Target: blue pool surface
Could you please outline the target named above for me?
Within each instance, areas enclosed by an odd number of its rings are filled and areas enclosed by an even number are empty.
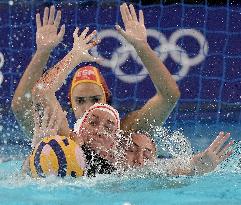
[[[232,204],[240,204],[241,196],[241,175],[239,171],[218,171],[204,176],[194,177],[175,177],[147,176],[143,178],[139,176],[130,178],[126,175],[119,177],[112,175],[104,175],[93,178],[85,178],[73,179],[67,178],[63,179],[51,177],[45,179],[35,180],[28,177],[22,177],[19,169],[21,165],[21,161],[11,161],[0,164],[0,198],[1,204],[15,205],[42,204],[57,205],[82,204],[125,205],[144,204],[148,205],[153,204],[176,204],[184,205],[191,204],[217,204],[221,205]]]
[[[134,174],[130,175],[126,173],[122,175],[99,175],[94,178],[83,177],[78,179],[50,177],[43,179],[36,180],[21,174],[21,168],[22,160],[28,149],[23,146],[11,145],[0,145],[0,158],[2,162],[0,164],[0,205],[36,205],[40,204],[59,205],[79,204],[114,205],[156,205],[160,204],[181,205],[198,204],[212,205],[241,204],[241,171],[239,167],[240,148],[234,148],[235,152],[229,161],[225,162],[212,173],[207,174],[203,176],[187,177],[164,177],[157,173],[151,171],[144,174]],[[194,149],[201,150],[209,144],[220,130],[230,131],[233,137],[237,142],[240,138],[241,130],[241,126],[233,124],[227,124],[223,125],[210,125],[207,130],[207,125],[200,125],[194,128],[190,125],[182,126],[184,135],[191,141]]]

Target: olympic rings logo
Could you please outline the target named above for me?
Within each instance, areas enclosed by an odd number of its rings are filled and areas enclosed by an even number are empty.
[[[0,51],[0,69],[3,67],[4,63],[4,57],[2,53]],[[2,84],[3,80],[3,75],[1,71],[0,72],[0,86]]]
[[[178,81],[185,77],[188,73],[191,67],[197,65],[202,62],[205,58],[208,52],[208,43],[204,36],[198,31],[194,29],[182,29],[175,31],[168,40],[163,34],[156,30],[152,29],[147,29],[147,35],[152,38],[157,39],[160,45],[154,48],[154,50],[162,61],[165,61],[169,54],[175,62],[181,66],[181,69],[177,73],[173,75],[174,79]],[[115,74],[117,78],[127,83],[136,83],[141,81],[147,77],[148,72],[138,56],[133,46],[128,43],[117,31],[109,29],[99,31],[98,36],[101,39],[109,38],[113,38],[117,40],[122,45],[113,52],[110,59],[108,59],[102,56],[100,57],[105,60],[100,65],[111,68]],[[186,36],[190,36],[197,40],[199,47],[199,53],[195,56],[190,58],[187,53],[184,49],[177,45],[177,41]],[[137,74],[127,74],[122,71],[121,66],[131,57],[135,60],[137,64],[141,65],[142,67],[141,71]],[[99,56],[97,47],[94,47],[91,51],[94,56]]]

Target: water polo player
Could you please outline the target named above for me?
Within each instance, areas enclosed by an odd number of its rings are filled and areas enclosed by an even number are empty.
[[[33,120],[31,114],[30,107],[31,101],[34,101],[34,105],[49,106],[52,113],[55,107],[59,107],[59,113],[64,119],[58,131],[58,134],[66,136],[70,134],[70,130],[67,119],[55,95],[56,91],[61,87],[68,75],[76,66],[82,62],[90,62],[94,61],[99,62],[99,59],[95,58],[87,52],[100,41],[93,39],[97,31],[93,31],[90,35],[86,35],[90,29],[86,28],[79,36],[79,29],[77,28],[74,33],[74,42],[72,50],[58,63],[48,72],[41,77],[43,68],[46,62],[50,52],[56,45],[61,34],[57,35],[57,30],[60,19],[59,15],[56,16],[55,21],[53,21],[54,11],[54,7],[51,7],[48,19],[48,10],[46,7],[42,26],[37,13],[37,35],[43,36],[43,39],[51,38],[55,43],[50,44],[48,40],[42,45],[38,42],[36,55],[32,60],[18,86],[13,99],[12,105],[15,115],[22,126],[27,130],[29,134],[33,133]],[[172,110],[180,95],[179,90],[175,81],[167,69],[147,43],[147,38],[146,29],[144,25],[144,19],[142,11],[139,12],[139,20],[138,20],[133,6],[131,5],[122,4],[120,8],[123,22],[125,27],[125,31],[118,26],[116,28],[120,33],[129,43],[133,45],[143,63],[149,72],[151,78],[157,90],[157,94],[146,103],[141,109],[128,114],[121,122],[121,127],[125,130],[148,130],[153,125],[162,125]],[[92,78],[89,82],[82,83],[79,81],[71,90],[71,102],[77,119],[90,106],[96,102],[106,103],[108,99],[108,89],[105,89],[104,80],[95,80],[99,77],[101,78],[99,71],[95,79]],[[54,27],[55,32],[41,32],[48,27]],[[46,49],[39,50],[42,46],[50,47],[49,52],[42,54]],[[77,71],[85,73],[92,72],[85,68],[83,68]],[[34,87],[34,84],[40,76],[41,78]],[[32,96],[28,94],[32,88]]]
[[[123,165],[126,168],[133,168],[143,167],[144,165],[148,165],[152,168],[152,165],[156,165],[162,170],[164,174],[171,175],[198,175],[213,171],[220,163],[228,158],[232,154],[232,150],[230,149],[234,142],[233,140],[229,141],[230,133],[225,134],[222,132],[220,132],[216,139],[212,142],[210,146],[205,150],[192,156],[180,156],[176,158],[160,159],[157,158],[157,149],[154,141],[150,138],[148,134],[143,132],[137,132],[135,133],[130,133],[128,137],[124,141],[122,145],[126,151],[124,156]]]
[[[93,176],[98,173],[100,174],[107,173],[111,173],[115,168],[115,161],[116,163],[115,153],[117,150],[117,134],[119,133],[120,125],[120,121],[118,112],[112,107],[106,104],[101,104],[97,103],[90,107],[84,114],[75,124],[75,128],[73,133],[71,133],[70,140],[74,142],[83,149],[85,155],[86,163],[86,172],[85,172],[87,176]],[[49,141],[54,140],[56,141],[56,137],[50,139],[42,138],[46,136],[56,136],[57,130],[57,126],[59,126],[62,120],[54,115],[50,114],[49,110],[45,108],[43,119],[38,118],[38,114],[35,115],[35,122],[36,126],[35,133],[33,140],[34,151],[30,158],[30,165],[32,162],[31,171],[36,176],[38,166],[36,165],[40,163],[40,157],[36,157],[39,161],[33,160],[36,156],[37,150],[39,149],[43,150],[44,146],[49,146]],[[63,140],[58,138],[56,143],[62,147],[64,152],[70,153],[71,149],[65,145],[66,136]],[[45,167],[45,171],[41,171],[40,173],[46,173],[47,166],[43,162],[46,157],[45,153],[37,155],[43,155],[42,166]],[[57,158],[55,156],[55,164],[58,162]],[[32,165],[35,161],[35,166]],[[79,160],[83,158],[82,155]],[[26,170],[26,168],[26,161],[25,166]]]
[[[69,92],[69,97],[71,104],[71,106],[75,115],[76,119],[79,119],[83,114],[91,106],[95,103],[110,103],[111,99],[111,94],[103,77],[99,71],[98,69],[93,66],[87,66],[80,68],[76,71],[71,83],[71,86]]]
[[[110,173],[116,169],[116,161],[117,163],[116,153],[120,151],[120,147],[124,149],[123,155],[119,162],[123,168],[134,167],[142,167],[147,163],[155,161],[166,174],[173,175],[187,175],[202,174],[214,170],[218,164],[230,156],[232,152],[229,148],[233,145],[233,141],[227,143],[230,136],[230,134],[223,135],[225,134],[221,131],[218,137],[213,142],[205,151],[192,156],[180,156],[179,158],[169,159],[157,159],[156,153],[157,149],[154,141],[150,138],[148,134],[144,132],[129,133],[126,137],[121,137],[121,141],[118,142],[117,135],[120,125],[118,112],[110,106],[103,104],[96,104],[91,106],[89,110],[84,113],[83,117],[78,120],[75,125],[75,133],[71,138],[84,149],[87,160],[87,170],[86,174],[89,176],[93,176],[97,173]],[[47,129],[42,128],[43,134],[37,133],[41,135],[45,134],[52,130],[48,128],[52,126],[48,124]],[[52,119],[55,116],[51,116]],[[48,120],[50,122],[54,120]],[[121,142],[121,146],[118,143]],[[43,119],[47,120],[46,117]],[[117,152],[117,147],[119,148]]]
[[[110,173],[115,169],[116,155],[118,143],[118,139],[117,136],[119,132],[120,126],[119,112],[110,106],[106,104],[102,104],[96,103],[87,110],[84,114],[75,124],[74,129],[74,133],[71,138],[76,142],[80,144],[86,156],[87,170],[87,175],[92,176],[97,173],[101,174],[106,173],[106,174]]]

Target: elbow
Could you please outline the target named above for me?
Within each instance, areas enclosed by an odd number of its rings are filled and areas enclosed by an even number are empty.
[[[45,90],[41,83],[36,83],[33,87],[31,91],[31,94],[33,98],[37,98],[45,95],[47,91],[48,90]]]
[[[15,113],[16,113],[19,108],[20,103],[16,98],[14,95],[12,102],[11,103],[11,108],[14,114]]]
[[[16,92],[15,95],[13,97],[11,104],[11,108],[14,114],[16,114],[18,111],[22,109],[22,97],[21,97],[17,95],[16,96]]]
[[[177,102],[180,98],[181,94],[179,88],[176,88],[173,92],[169,94],[168,99],[169,103],[174,104],[178,103]]]

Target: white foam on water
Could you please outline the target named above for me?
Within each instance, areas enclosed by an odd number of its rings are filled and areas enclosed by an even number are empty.
[[[164,155],[165,156],[167,155],[172,157],[185,156],[183,155],[188,156],[192,155],[192,151],[193,152],[191,144],[187,137],[185,137],[181,130],[175,131],[171,131],[165,128],[156,126],[154,127],[153,128],[154,132],[153,137],[155,140],[158,146],[158,151],[160,155]]]

